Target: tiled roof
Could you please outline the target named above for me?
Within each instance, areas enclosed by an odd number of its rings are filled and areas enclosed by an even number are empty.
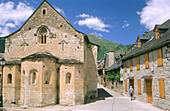
[[[139,47],[136,47],[128,53],[121,59],[124,60],[138,56],[145,53],[149,52],[153,50],[155,50],[164,46],[168,44],[170,44],[170,29],[168,29],[159,39],[155,39],[155,38],[149,40],[145,43],[144,43],[142,47],[138,48]]]

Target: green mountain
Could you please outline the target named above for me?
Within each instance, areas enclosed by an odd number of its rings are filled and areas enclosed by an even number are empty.
[[[100,38],[92,34],[88,34],[89,41],[100,46],[98,53],[98,55],[97,59],[100,60],[102,57],[103,59],[104,53],[105,53],[109,51],[110,50],[114,50],[116,54],[117,53],[124,53],[127,49],[131,47],[133,45],[125,45],[119,44],[106,40]]]
[[[4,38],[0,38],[0,53],[4,53],[5,47],[5,39]]]

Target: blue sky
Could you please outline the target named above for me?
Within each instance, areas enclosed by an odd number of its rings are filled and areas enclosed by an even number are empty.
[[[136,40],[137,36],[145,34],[143,32],[153,29],[154,25],[162,23],[170,18],[170,0],[47,0],[53,7],[61,13],[64,17],[68,19],[73,26],[78,30],[86,34],[94,34],[104,39],[118,43],[125,44],[123,45],[129,44],[133,44]],[[44,0],[1,0],[0,5],[0,11],[1,15],[0,20],[0,35],[1,37],[9,34],[19,29],[26,20],[41,3]]]

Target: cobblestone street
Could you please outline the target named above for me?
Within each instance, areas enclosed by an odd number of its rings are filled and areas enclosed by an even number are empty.
[[[22,109],[19,107],[11,108],[7,108],[6,107],[7,111],[163,111],[157,108],[152,106],[152,105],[141,102],[137,100],[130,101],[129,97],[125,97],[109,89],[105,88],[100,85],[98,85],[99,96],[99,100],[94,101],[90,103],[84,105],[68,106],[54,105],[56,106],[49,106],[41,108],[32,108]]]

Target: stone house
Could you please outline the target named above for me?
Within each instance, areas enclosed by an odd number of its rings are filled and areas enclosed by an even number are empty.
[[[76,30],[70,23],[70,22],[61,15],[45,0],[41,4],[28,19],[19,30],[5,37],[5,53],[4,57],[7,62],[4,68],[3,83],[3,99],[4,103],[18,103],[22,105],[29,106],[42,106],[56,104],[71,105],[82,104],[86,102],[86,100],[97,97],[97,51],[98,47],[94,44],[89,42],[87,35],[83,33]]]
[[[97,67],[99,78],[99,83],[104,84],[105,87],[105,69],[111,66],[114,62],[114,50],[109,50],[108,53],[105,53],[103,58],[99,61]]]
[[[123,71],[123,83],[124,91],[125,95],[129,95],[128,92],[129,87],[132,86],[134,90],[134,94],[135,98],[147,103],[149,103],[155,106],[159,107],[163,109],[170,110],[170,19],[160,25],[155,25],[154,29],[146,33],[142,36],[138,36],[136,44],[136,47],[134,47],[126,53],[122,59],[123,63],[124,70]]]
[[[114,50],[109,50],[109,51],[107,54],[106,52],[104,56],[98,63],[98,69],[99,79],[99,83],[102,84],[107,87],[111,89],[117,89],[117,91],[121,89],[123,88],[121,87],[123,87],[121,83],[120,78],[119,79],[119,80],[114,79],[110,80],[111,79],[105,79],[107,78],[106,76],[110,73],[115,73],[116,75],[113,76],[121,76],[117,74],[121,74],[120,73],[120,71],[122,64],[121,59],[123,55],[119,53],[115,53]]]

